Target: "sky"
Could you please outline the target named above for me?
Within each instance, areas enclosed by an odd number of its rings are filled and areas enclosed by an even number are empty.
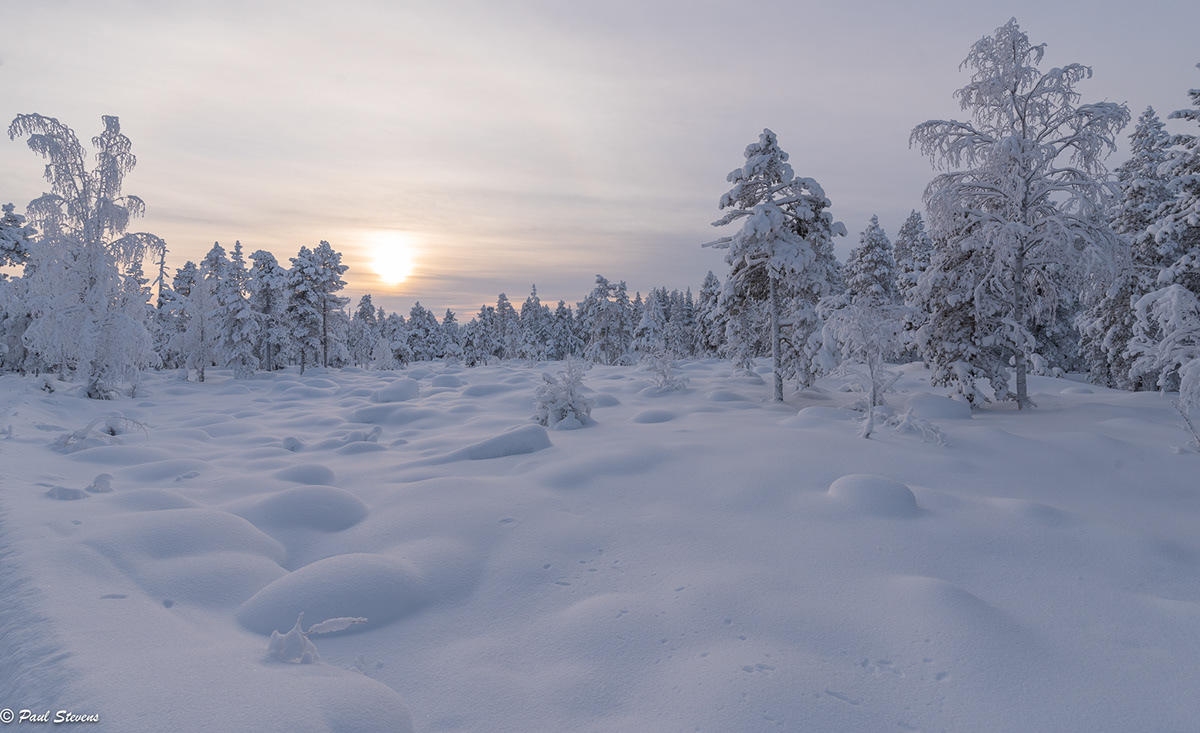
[[[720,3],[703,0],[485,0],[309,2],[305,1],[4,0],[0,46],[0,119],[33,112],[57,118],[86,140],[102,131],[101,115],[117,115],[139,161],[124,189],[146,201],[146,215],[130,228],[164,237],[172,269],[201,258],[214,242],[272,251],[284,266],[299,248],[327,240],[343,255],[350,298],[370,292],[377,304],[406,313],[415,300],[441,314],[448,307],[466,317],[502,292],[519,304],[535,283],[543,301],[579,301],[600,273],[641,293],[658,286],[697,289],[707,270],[724,274],[723,253],[699,246],[725,233],[712,228],[729,171],[742,165],[744,148],[770,127],[799,175],[817,179],[850,234],[836,245],[843,261],[873,214],[893,238],[935,171],[908,143],[911,128],[928,119],[965,117],[952,94],[968,80],[959,66],[972,43],[1015,16],[1032,42],[1048,44],[1043,69],[1074,62],[1092,66],[1095,76],[1078,86],[1084,102],[1123,101],[1135,117],[1150,104],[1164,116],[1189,104],[1187,89],[1200,87],[1199,2],[1187,1],[989,3],[769,0]],[[0,200],[22,206],[45,190],[42,162],[18,140],[0,139]],[[1125,159],[1127,129],[1109,167]]]

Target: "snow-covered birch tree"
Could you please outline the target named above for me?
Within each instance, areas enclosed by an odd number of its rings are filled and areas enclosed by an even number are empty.
[[[1091,68],[1075,63],[1040,72],[1045,45],[1033,45],[1014,19],[974,44],[961,67],[971,69],[971,81],[956,93],[962,108],[970,113],[973,121],[931,120],[914,127],[909,140],[943,170],[928,186],[924,195],[935,240],[950,248],[983,256],[974,271],[979,277],[952,292],[972,298],[975,323],[969,336],[977,347],[994,347],[1015,366],[1015,398],[1019,408],[1029,405],[1026,380],[1028,357],[1037,347],[1033,333],[1034,320],[1045,322],[1054,319],[1063,275],[1078,274],[1085,258],[1094,263],[1111,262],[1118,244],[1103,215],[1108,196],[1104,158],[1115,149],[1115,137],[1131,117],[1124,105],[1108,102],[1080,104],[1076,84],[1091,76]],[[922,278],[926,285],[945,280],[945,273],[926,271]],[[937,364],[943,377],[962,371],[951,364]],[[941,341],[946,335],[930,332],[926,323],[925,343]],[[1009,396],[1007,385],[993,380],[997,397]],[[957,307],[961,304],[926,299],[934,308]],[[956,257],[941,257],[930,268],[952,264]],[[946,352],[925,349],[927,360]],[[974,393],[973,385],[960,386],[966,394]],[[957,365],[970,370],[981,365]]]
[[[142,287],[132,274],[145,256],[165,250],[164,240],[147,233],[126,233],[130,219],[142,215],[145,203],[136,196],[122,194],[123,179],[136,165],[129,138],[122,134],[117,116],[103,116],[104,131],[90,141],[95,149],[95,165],[88,170],[85,150],[71,129],[55,119],[36,114],[17,115],[7,130],[10,138],[27,137],[28,147],[48,161],[44,173],[51,190],[28,204],[27,217],[42,234],[31,251],[24,277],[25,303],[31,320],[22,340],[44,367],[61,373],[70,372],[84,378],[87,396],[106,399],[134,386],[141,369],[158,364],[145,323],[146,309],[136,301]]]

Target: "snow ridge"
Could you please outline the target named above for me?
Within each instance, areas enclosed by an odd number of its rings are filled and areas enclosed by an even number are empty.
[[[59,704],[73,696],[69,694],[77,676],[66,660],[70,655],[58,645],[52,621],[36,612],[42,595],[28,577],[24,575],[15,550],[8,541],[5,526],[6,511],[0,507],[0,598],[5,599],[0,606],[0,660],[0,702],[6,705],[39,710],[51,704]]]

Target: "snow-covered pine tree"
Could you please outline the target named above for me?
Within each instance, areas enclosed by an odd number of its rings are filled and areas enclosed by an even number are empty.
[[[794,372],[803,384],[811,376],[805,363],[797,356],[815,324],[815,318],[805,318],[806,310],[815,305],[816,299],[832,290],[830,269],[821,255],[827,248],[832,255],[831,237],[845,234],[845,227],[824,210],[831,205],[816,180],[796,177],[773,132],[765,128],[758,141],[745,149],[746,164],[726,177],[735,186],[720,199],[719,208],[729,212],[712,225],[720,227],[743,219],[739,232],[702,245],[725,249],[731,273],[725,284],[724,297],[738,295],[764,304],[770,323],[770,339],[774,379],[773,400],[782,401],[785,369]],[[794,346],[788,357],[784,354],[785,339]]]
[[[22,265],[28,259],[31,245],[36,230],[25,223],[26,218],[14,212],[15,206],[11,203],[7,203],[2,206],[3,214],[0,218],[0,267]],[[8,278],[7,273],[0,273],[0,282]]]
[[[1171,199],[1163,204],[1157,212],[1150,231],[1163,254],[1174,259],[1191,254],[1200,253],[1200,136],[1193,134],[1178,134],[1171,137],[1171,147],[1160,171],[1166,179]],[[1193,108],[1174,111],[1169,115],[1169,119],[1181,119],[1200,124],[1200,88],[1189,90]],[[1200,294],[1200,274],[1190,272],[1199,282],[1180,282],[1193,293]]]
[[[256,350],[262,368],[271,371],[282,366],[280,355],[286,353],[291,342],[287,311],[288,298],[286,289],[288,271],[281,267],[273,254],[264,250],[257,250],[249,256],[253,264],[250,269],[246,286],[249,293],[249,305],[256,314],[261,325]]]
[[[585,299],[577,304],[580,329],[584,340],[583,357],[590,362],[611,365],[621,363],[631,348],[632,338],[632,329],[629,323],[629,302],[624,281],[614,286],[606,277],[597,274],[594,288]]]
[[[502,349],[496,315],[495,307],[483,305],[479,312],[464,328],[464,360],[467,366],[487,365]]]
[[[1081,313],[1077,321],[1081,336],[1080,349],[1092,382],[1105,386],[1126,389],[1152,389],[1155,381],[1133,373],[1134,356],[1129,353],[1128,346],[1134,332],[1133,304],[1146,294],[1156,289],[1158,273],[1170,263],[1159,248],[1149,230],[1160,207],[1172,197],[1159,170],[1165,160],[1170,138],[1153,108],[1148,107],[1139,118],[1131,137],[1131,158],[1116,168],[1118,197],[1110,214],[1111,227],[1124,241],[1127,261],[1114,278],[1096,278],[1087,283],[1090,303]]]
[[[410,310],[410,315],[408,319],[407,340],[413,361],[431,361],[442,356],[443,348],[442,330],[433,313],[424,307],[417,301]]]
[[[668,352],[678,357],[687,358],[693,357],[696,352],[696,345],[695,336],[697,327],[696,323],[694,298],[689,286],[684,295],[680,296],[677,290],[672,292],[672,305],[667,327],[666,338]]]
[[[890,305],[898,302],[897,287],[897,268],[890,241],[878,221],[878,216],[872,215],[867,228],[860,235],[860,245],[852,250],[845,266],[844,274],[846,290],[852,301],[866,305]]]
[[[127,233],[129,220],[144,213],[144,203],[139,197],[121,194],[124,178],[136,165],[129,138],[122,134],[117,116],[103,116],[104,131],[92,139],[96,164],[88,171],[84,150],[72,130],[57,120],[37,114],[18,115],[8,128],[9,138],[28,137],[28,147],[48,161],[44,174],[52,190],[31,202],[26,211],[32,225],[42,232],[23,274],[24,300],[30,319],[22,341],[43,367],[62,373],[71,372],[84,379],[88,397],[107,398],[134,389],[141,370],[159,363],[145,321],[146,309],[133,301],[142,284],[131,282],[126,273],[132,264],[166,247],[161,239],[148,233]]]
[[[195,272],[195,279],[186,286],[179,314],[179,325],[170,343],[170,350],[178,355],[180,366],[187,370],[196,370],[198,382],[205,382],[207,369],[216,363],[220,333],[217,327],[216,319],[219,309],[216,293],[219,281],[212,269],[217,263],[208,257],[198,268],[191,261],[184,266]],[[177,273],[177,282],[181,279]]]
[[[894,246],[894,255],[897,271],[897,285],[901,301],[910,306],[911,293],[920,274],[928,267],[933,251],[933,242],[925,230],[924,220],[919,212],[914,209],[899,230]]]
[[[1042,73],[1038,68],[1046,46],[1031,44],[1014,19],[973,45],[962,66],[972,69],[971,81],[956,93],[963,109],[969,111],[974,121],[932,120],[915,127],[909,140],[947,172],[937,175],[926,189],[925,197],[935,241],[961,251],[967,260],[980,255],[985,260],[967,269],[976,279],[963,280],[967,273],[925,272],[920,281],[929,284],[922,296],[938,326],[924,326],[925,359],[933,364],[938,379],[956,382],[964,394],[979,396],[974,384],[959,383],[957,375],[988,374],[997,398],[1010,396],[1003,364],[978,364],[978,357],[992,358],[997,346],[1002,360],[1012,360],[1016,373],[1014,398],[1020,408],[1029,405],[1026,379],[1029,355],[1038,349],[1032,325],[1054,320],[1064,276],[1080,274],[1085,249],[1093,262],[1113,263],[1120,243],[1102,217],[1108,194],[1103,160],[1115,147],[1115,137],[1129,120],[1128,109],[1116,103],[1079,104],[1075,85],[1092,74],[1090,68],[1074,63]],[[945,312],[959,312],[965,294],[973,300],[972,326],[945,323]],[[947,252],[930,266],[946,267],[965,258]],[[942,349],[942,341],[967,337],[972,347]],[[948,279],[957,279],[961,287],[945,289]],[[947,301],[932,297],[940,292],[954,297]],[[952,353],[953,362],[940,361]],[[973,359],[960,367],[953,363]]]
[[[917,359],[916,335],[927,315],[916,307],[914,294],[919,276],[928,268],[933,252],[933,242],[925,230],[924,220],[919,212],[914,209],[899,230],[893,246],[897,269],[897,289],[900,300],[905,306],[901,349],[897,356],[904,361]]]
[[[348,337],[348,346],[351,363],[357,366],[366,366],[371,364],[376,343],[380,337],[380,330],[376,315],[376,310],[370,294],[364,294],[360,299],[359,303],[351,320]]]
[[[291,258],[292,266],[287,277],[288,309],[293,337],[299,346],[301,373],[303,373],[310,359],[326,367],[330,364],[331,355],[336,357],[344,346],[345,335],[336,328],[338,321],[336,314],[349,300],[336,295],[346,284],[342,277],[348,266],[341,264],[341,254],[335,251],[327,241],[323,241],[312,251],[302,246],[296,258]]]
[[[407,364],[413,361],[413,355],[408,344],[408,325],[404,318],[401,314],[394,312],[378,319],[382,338],[386,343],[391,355],[393,366],[387,368],[406,368]]]
[[[494,310],[496,335],[498,342],[498,349],[497,358],[503,360],[517,358],[521,335],[519,315],[504,293],[500,293]]]
[[[236,379],[247,379],[252,377],[259,366],[259,359],[255,352],[264,324],[264,318],[251,307],[246,293],[249,280],[241,243],[236,241],[232,254],[224,265],[224,274],[217,282],[215,293],[217,304],[215,320],[219,336],[217,351],[217,363],[221,366],[232,370]]]
[[[696,337],[697,353],[701,356],[710,358],[719,355],[724,340],[725,318],[719,301],[723,286],[715,275],[710,269],[702,283],[696,309]]]
[[[666,338],[667,320],[664,312],[663,301],[665,293],[658,289],[651,290],[643,304],[642,315],[634,333],[633,350],[643,360],[652,356],[665,354],[667,350]]]
[[[463,358],[462,329],[458,323],[456,315],[449,307],[445,313],[441,325],[443,350],[445,362],[449,364],[459,364]]]
[[[523,303],[520,312],[520,336],[517,354],[531,366],[536,362],[547,359],[551,338],[550,329],[551,315],[548,308],[542,304],[538,296],[536,285],[532,285],[530,296]]]
[[[570,356],[578,356],[582,354],[584,343],[579,334],[579,327],[574,312],[564,301],[560,299],[553,314],[552,335],[552,347],[548,356],[551,360],[563,360]]]

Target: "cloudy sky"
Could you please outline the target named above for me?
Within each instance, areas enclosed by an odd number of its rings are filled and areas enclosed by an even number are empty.
[[[698,247],[721,233],[711,228],[728,173],[765,126],[775,130],[797,173],[819,180],[851,235],[838,246],[843,259],[873,213],[893,237],[932,174],[929,163],[907,145],[910,128],[929,118],[964,117],[951,94],[967,80],[957,67],[973,42],[1015,16],[1034,43],[1048,43],[1045,68],[1075,61],[1093,66],[1095,77],[1080,86],[1085,101],[1125,101],[1135,116],[1151,104],[1163,115],[1188,105],[1187,89],[1200,86],[1200,4],[1192,0],[1127,2],[933,2],[765,0],[574,0],[312,1],[14,0],[3,5],[0,47],[0,118],[35,112],[58,118],[85,140],[102,130],[101,115],[118,115],[139,159],[125,189],[147,201],[147,215],[133,227],[166,238],[173,268],[201,257],[214,242],[272,251],[285,266],[300,246],[329,240],[350,266],[348,295],[370,292],[389,310],[409,308],[415,299],[439,312],[451,306],[467,317],[502,291],[519,304],[535,282],[544,301],[584,297],[598,273],[628,282],[631,290],[696,287],[708,269],[722,273],[721,253]],[[0,200],[23,205],[43,190],[41,161],[20,141],[0,140]],[[384,281],[410,266],[412,274],[396,285]]]

